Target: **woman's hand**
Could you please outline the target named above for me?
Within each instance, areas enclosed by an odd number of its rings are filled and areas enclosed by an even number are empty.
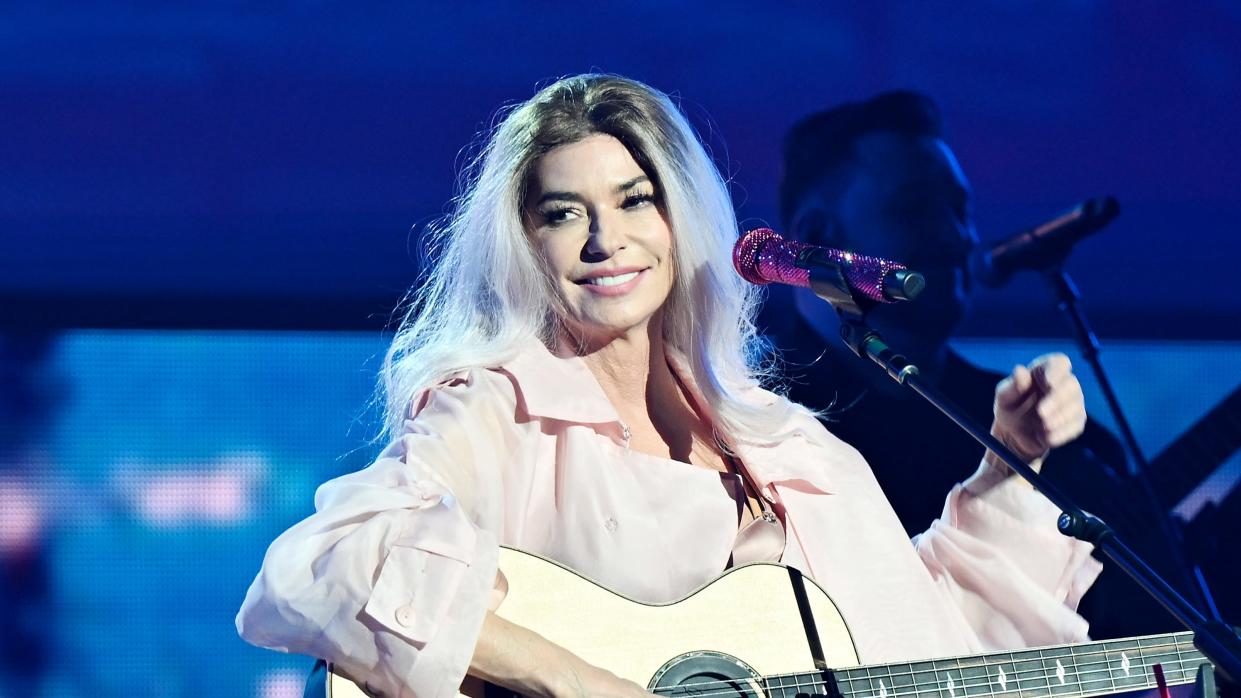
[[[1072,371],[1070,360],[1062,352],[1040,356],[1027,366],[1017,365],[1011,374],[997,385],[994,406],[994,421],[990,432],[1037,471],[1049,450],[1071,441],[1082,433],[1087,418],[1081,385]],[[996,474],[1011,475],[1008,468],[989,450],[983,467],[991,467]]]

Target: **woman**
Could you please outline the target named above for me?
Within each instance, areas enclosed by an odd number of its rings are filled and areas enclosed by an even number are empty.
[[[1056,534],[1054,511],[989,456],[972,478],[949,494],[944,516],[912,547],[859,454],[829,434],[809,412],[762,388],[754,326],[755,293],[729,267],[736,222],[724,184],[686,122],[666,96],[640,83],[613,76],[585,75],[556,82],[506,116],[482,156],[443,238],[442,256],[396,336],[385,367],[391,444],[371,467],[326,483],[316,495],[316,512],[275,540],[238,616],[239,633],[254,644],[327,658],[392,695],[452,695],[467,672],[530,695],[640,695],[641,690],[490,611],[499,543],[549,556],[624,594],[645,601],[671,601],[717,576],[730,564],[776,558],[818,579],[848,619],[863,663],[977,652],[991,647],[1084,640],[1086,625],[1071,609],[1098,570],[1086,548]],[[1080,432],[1084,418],[1081,390],[1062,355],[1019,368],[997,388],[995,435],[1032,460]]]

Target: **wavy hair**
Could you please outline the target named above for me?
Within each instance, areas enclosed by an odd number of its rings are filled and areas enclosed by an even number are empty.
[[[429,231],[433,261],[423,282],[410,292],[402,322],[387,353],[381,375],[386,409],[383,437],[396,437],[418,393],[464,369],[499,366],[534,336],[550,346],[558,326],[557,295],[530,242],[523,223],[522,204],[534,163],[549,150],[597,134],[611,135],[621,142],[658,187],[672,233],[676,271],[673,287],[664,309],[663,340],[686,357],[701,391],[729,439],[769,438],[788,429],[791,406],[785,399],[766,406],[741,397],[768,376],[765,347],[753,324],[760,290],[741,279],[731,267],[731,249],[738,235],[733,208],[723,179],[685,117],[667,95],[640,82],[613,75],[587,74],[558,80],[506,114],[476,158],[466,166],[453,213]]]

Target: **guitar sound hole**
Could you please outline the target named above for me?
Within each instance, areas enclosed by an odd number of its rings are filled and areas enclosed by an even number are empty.
[[[723,653],[707,651],[701,651],[681,655],[669,661],[657,672],[648,685],[648,691],[671,698],[763,698],[760,686],[761,676],[750,667],[736,658]]]

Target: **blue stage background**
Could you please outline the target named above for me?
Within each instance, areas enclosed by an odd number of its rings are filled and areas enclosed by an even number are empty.
[[[49,696],[175,695],[280,697],[298,695],[310,661],[249,647],[237,638],[232,620],[270,540],[311,511],[316,484],[365,465],[377,452],[372,374],[381,359],[386,339],[376,333],[121,331],[71,331],[58,338],[41,372],[48,391],[62,395],[58,414],[39,453],[41,469],[26,482],[40,500],[38,536],[50,554],[54,605],[47,619],[54,656],[45,687]],[[1236,358],[1241,344],[1225,342],[1130,342],[1104,348],[1120,394],[1147,453],[1153,456],[1238,384],[1217,380],[1218,366]],[[1063,341],[1006,339],[961,341],[963,354],[997,371],[1045,350],[1075,351]],[[1199,496],[1221,498],[1241,473],[1241,459],[1233,457]],[[1089,375],[1082,377],[1091,413],[1109,422],[1104,403]]]
[[[500,3],[268,5],[110,2],[79,6],[16,1],[0,9],[0,399],[0,543],[10,635],[47,647],[45,665],[8,657],[0,669],[0,696],[200,696],[278,698],[299,695],[309,660],[251,648],[236,637],[232,619],[272,537],[308,512],[317,483],[366,464],[377,451],[371,396],[391,310],[418,272],[420,232],[447,209],[464,146],[477,141],[498,110],[560,75],[596,69],[635,76],[677,96],[729,176],[742,227],[774,222],[781,133],[800,115],[896,86],[924,90],[943,105],[950,141],[974,186],[980,235],[991,240],[1045,219],[1090,196],[1116,195],[1124,213],[1111,227],[1081,244],[1068,264],[1104,342],[1104,358],[1147,455],[1154,455],[1241,383],[1241,303],[1232,272],[1241,244],[1241,5],[1224,0],[1179,3],[1102,1],[825,3],[772,7],[740,2],[611,4]],[[1023,276],[1003,290],[979,294],[958,346],[968,357],[1000,371],[1051,348],[1072,351],[1064,324],[1035,278]],[[1223,498],[1241,470],[1235,456],[1198,496]],[[1112,423],[1084,366],[1090,413]]]

